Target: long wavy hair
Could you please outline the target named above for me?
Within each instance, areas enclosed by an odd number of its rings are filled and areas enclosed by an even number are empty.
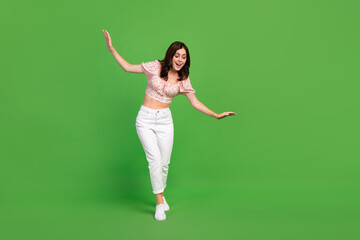
[[[169,46],[165,55],[165,58],[161,60],[157,60],[161,63],[161,68],[160,77],[166,80],[167,82],[168,78],[168,73],[172,65],[172,59],[178,49],[184,48],[186,52],[186,62],[183,66],[179,71],[177,71],[180,78],[179,81],[185,80],[189,76],[190,60],[190,55],[187,47],[184,42],[176,41]]]

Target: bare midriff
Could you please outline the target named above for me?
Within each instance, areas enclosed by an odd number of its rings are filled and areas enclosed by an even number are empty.
[[[148,107],[154,109],[160,109],[167,108],[171,105],[170,104],[164,103],[152,98],[145,94],[143,105],[143,106]]]
[[[148,107],[154,109],[160,109],[167,108],[171,105],[170,104],[164,103],[152,98],[145,94],[143,106]],[[177,73],[175,74],[169,74],[168,72],[168,82],[171,84],[176,85],[178,82],[179,75]],[[158,77],[165,81],[165,80],[160,77],[160,70],[158,73]]]

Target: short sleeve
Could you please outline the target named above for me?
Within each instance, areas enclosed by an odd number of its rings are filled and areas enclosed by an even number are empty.
[[[156,60],[148,62],[142,62],[140,65],[143,71],[147,77],[152,77],[150,76],[156,75],[159,69],[159,62]]]
[[[194,90],[191,84],[189,76],[186,80],[180,81],[180,94],[190,93],[194,93],[196,92],[195,89]]]

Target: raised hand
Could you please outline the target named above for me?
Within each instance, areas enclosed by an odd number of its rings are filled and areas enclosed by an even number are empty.
[[[234,112],[224,112],[222,113],[217,115],[216,117],[217,119],[221,119],[228,116],[236,115],[236,113]]]
[[[103,29],[102,31],[104,32],[104,36],[106,40],[107,48],[111,51],[113,48],[111,39],[110,35],[107,31]]]

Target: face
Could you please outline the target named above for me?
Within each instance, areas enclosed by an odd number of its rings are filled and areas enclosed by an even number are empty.
[[[172,68],[177,71],[179,71],[183,66],[186,62],[187,57],[186,54],[186,50],[183,48],[179,49],[178,49],[173,57],[172,64]]]

